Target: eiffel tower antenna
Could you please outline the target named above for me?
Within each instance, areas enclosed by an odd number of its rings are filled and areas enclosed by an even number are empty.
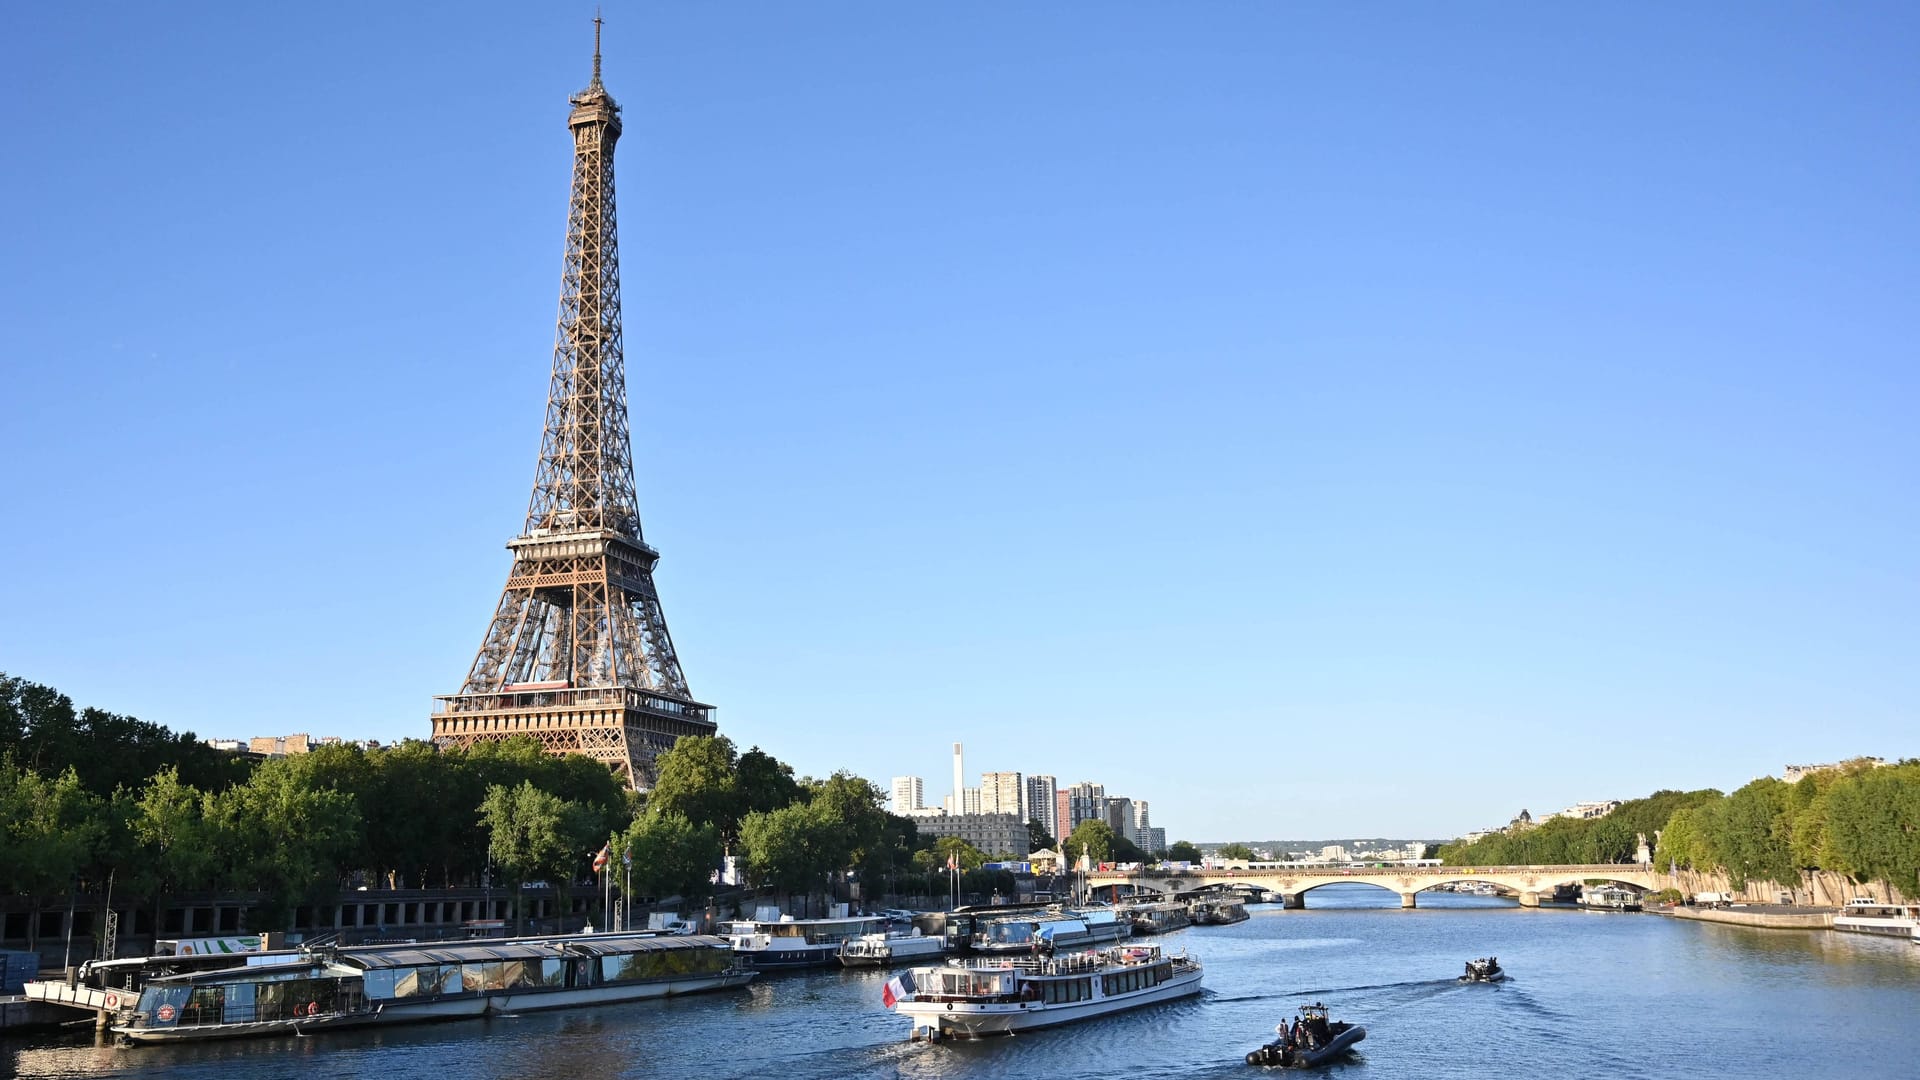
[[[591,86],[601,86],[601,32],[603,21],[599,8],[596,8],[596,14],[593,21],[595,26],[595,40],[593,60],[593,72]]]
[[[650,786],[653,759],[681,736],[713,734],[712,707],[691,697],[669,634],[652,576],[659,556],[643,539],[635,492],[624,370],[613,168],[614,149],[622,130],[619,107],[600,82],[600,17],[595,18],[594,75],[588,88],[570,97],[574,153],[556,341],[541,449],[524,528],[508,545],[515,559],[493,618],[460,693],[436,697],[432,739],[445,749],[530,735],[552,754],[583,753],[605,762],[637,789]]]

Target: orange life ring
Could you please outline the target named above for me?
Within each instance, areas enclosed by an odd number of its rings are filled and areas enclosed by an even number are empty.
[[[310,1002],[307,1007],[306,1014],[311,1017],[317,1015],[319,1010],[317,1002]]]
[[[105,998],[105,1004],[108,1009],[116,1011],[119,1007],[119,999],[117,994],[112,993],[108,993]]]

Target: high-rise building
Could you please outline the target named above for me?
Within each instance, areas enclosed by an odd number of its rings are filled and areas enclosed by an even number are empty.
[[[1157,857],[1165,853],[1167,849],[1166,830],[1160,827],[1152,827],[1141,830],[1142,839],[1136,842],[1148,855]]]
[[[1124,796],[1107,796],[1101,817],[1117,837],[1126,839],[1130,843],[1136,843],[1133,805],[1131,800]]]
[[[914,776],[901,776],[892,778],[891,800],[893,813],[900,815],[909,815],[912,811],[924,808],[924,783],[921,777]]]
[[[1068,835],[1085,820],[1106,820],[1106,795],[1103,785],[1083,781],[1068,788],[1056,802],[1062,806],[1060,828],[1062,834]]]
[[[1059,838],[1060,834],[1057,827],[1056,800],[1056,778],[1050,775],[1028,775],[1025,781],[1025,799],[1026,815],[1029,820],[1038,820],[1047,833]]]
[[[1025,823],[1027,818],[1024,800],[1025,795],[1022,774],[1015,772],[990,772],[983,774],[981,789],[981,812],[991,814],[1013,814]]]
[[[943,807],[948,815],[953,816],[981,813],[981,788],[961,788],[959,799],[949,795],[943,801]]]
[[[1147,800],[1136,800],[1133,804],[1133,821],[1134,841],[1138,847],[1146,848],[1145,838],[1151,826],[1149,810],[1149,804]]]
[[[961,812],[959,808],[963,800],[962,794],[964,785],[963,744],[956,741],[953,745],[953,780],[950,813],[956,813]]]

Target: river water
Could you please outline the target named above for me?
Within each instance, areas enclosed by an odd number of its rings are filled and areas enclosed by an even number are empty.
[[[909,1044],[908,1023],[879,1004],[884,973],[827,971],[763,976],[744,990],[562,1014],[539,1014],[293,1039],[125,1049],[94,1045],[90,1036],[0,1041],[0,1077],[230,1077],[643,1078],[986,1078],[1245,1077],[1259,1074],[1242,1061],[1300,1002],[1323,1001],[1335,1018],[1364,1024],[1370,1033],[1351,1060],[1323,1071],[1340,1077],[1920,1077],[1920,947],[1902,941],[1831,932],[1753,930],[1643,915],[1521,908],[1500,899],[1426,893],[1418,911],[1399,911],[1397,895],[1364,886],[1330,886],[1308,893],[1308,910],[1255,907],[1253,919],[1233,926],[1189,929],[1158,939],[1204,960],[1206,991],[1195,998],[1056,1029],[975,1043]],[[1495,953],[1514,980],[1492,986],[1455,983],[1465,959]]]

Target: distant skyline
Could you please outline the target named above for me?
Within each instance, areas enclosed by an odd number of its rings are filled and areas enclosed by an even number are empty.
[[[950,743],[965,742],[969,772],[1036,768],[1149,799],[1172,840],[1266,835],[1447,836],[1588,800],[1742,783],[1795,762],[1920,754],[1920,355],[1920,139],[1920,8],[1337,8],[1064,3],[1031,8],[607,4],[605,84],[626,110],[618,161],[626,354],[640,504],[663,603],[690,686],[740,748],[758,745],[806,774],[945,777]],[[0,670],[203,737],[425,738],[433,695],[457,690],[479,644],[526,507],[546,396],[569,164],[565,98],[588,80],[592,8],[169,5],[14,5],[0,20],[0,482],[7,493]]]

